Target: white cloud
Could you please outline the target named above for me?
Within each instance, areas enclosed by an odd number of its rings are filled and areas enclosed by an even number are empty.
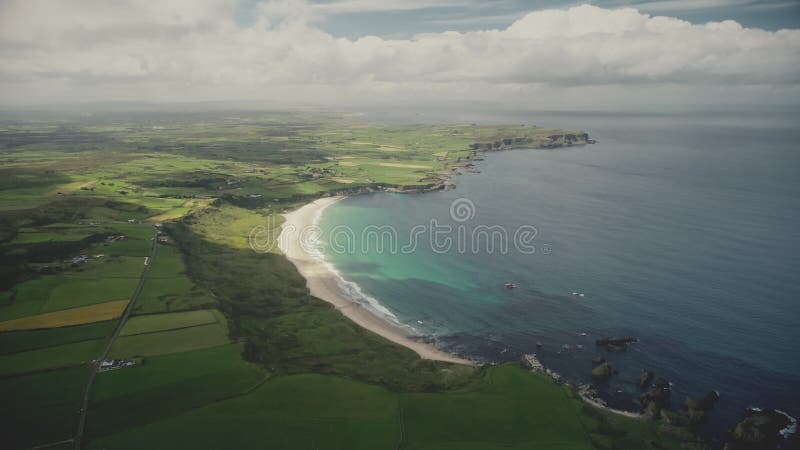
[[[649,12],[668,12],[685,11],[735,7],[753,3],[753,0],[658,0],[654,1],[646,1],[636,2],[636,7]]]
[[[333,13],[383,12],[386,11],[403,11],[436,8],[442,8],[465,7],[475,6],[475,2],[468,0],[339,0],[326,3],[322,3],[314,4],[313,7],[320,10]]]
[[[646,12],[657,13],[667,13],[721,9],[730,9],[734,8],[752,11],[773,10],[788,8],[797,6],[797,0],[770,0],[766,1],[762,0],[652,0],[648,1],[638,1],[632,2],[632,6]]]
[[[83,1],[7,0],[0,3],[0,100],[19,102],[34,99],[111,99],[180,100],[241,98],[325,100],[352,94],[359,99],[403,97],[408,91],[442,98],[507,97],[567,89],[596,92],[598,86],[616,89],[647,88],[656,91],[704,92],[714,85],[736,92],[789,92],[795,99],[800,75],[800,30],[768,31],[744,28],[733,21],[695,25],[674,18],[650,16],[629,8],[610,10],[586,5],[563,10],[533,11],[504,29],[460,33],[452,32],[420,34],[411,39],[387,39],[371,36],[356,39],[336,38],[313,25],[320,10],[309,3],[285,0],[262,4],[259,20],[251,27],[238,27],[233,20],[235,0],[217,0],[200,3],[191,0],[133,1]]]

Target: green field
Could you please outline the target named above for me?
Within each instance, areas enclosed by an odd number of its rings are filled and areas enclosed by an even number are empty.
[[[149,256],[152,244],[153,230],[151,224],[147,223],[136,224],[122,223],[114,223],[106,226],[110,235],[122,235],[126,236],[126,240],[111,242],[106,242],[99,244],[93,248],[97,253],[101,253],[111,256],[123,256],[142,257]]]
[[[0,354],[15,353],[44,348],[64,344],[101,339],[110,336],[117,325],[117,321],[106,321],[85,325],[30,331],[21,331],[0,333]]]
[[[18,377],[5,378],[0,381],[0,396],[3,400],[0,404],[0,421],[3,425],[2,446],[7,449],[20,449],[47,443],[60,441],[72,437],[77,423],[80,400],[89,371],[88,366],[83,366]]]
[[[122,336],[115,341],[110,353],[111,358],[124,358],[174,353],[223,345],[230,342],[224,326],[217,323],[203,325],[187,328],[150,333]]]
[[[134,448],[138,446],[166,445],[172,448],[272,448],[311,449],[523,449],[539,448],[594,449],[591,433],[581,421],[581,403],[551,381],[510,365],[489,370],[485,384],[477,388],[460,392],[428,394],[398,394],[379,387],[331,376],[303,375],[275,378],[247,395],[201,407],[178,415],[96,440],[91,448]],[[673,442],[665,442],[665,448],[672,448]],[[647,443],[641,443],[641,449],[650,448]]]
[[[129,300],[117,300],[51,312],[0,322],[0,331],[4,332],[76,326],[97,322],[114,320],[120,317],[129,304]]]
[[[115,300],[124,300],[131,297],[143,268],[143,257],[111,257],[92,260],[80,267],[70,269],[60,274],[48,275],[22,283],[3,293],[2,300],[5,304],[0,309],[0,321],[7,320]]]
[[[219,312],[211,310],[198,310],[194,311],[180,312],[165,314],[155,314],[133,317],[129,319],[122,330],[120,336],[134,335],[175,329],[192,327],[202,325],[224,323],[224,319]]]
[[[186,274],[186,268],[181,254],[177,248],[167,245],[160,245],[144,288],[134,308],[134,314],[149,314],[163,312],[180,311],[205,307],[212,307],[216,304],[215,300],[205,292],[196,288]]]
[[[558,448],[581,449],[592,449],[590,441],[578,418],[575,401],[569,398],[565,390],[543,376],[533,376],[526,372],[512,367],[502,367],[489,372],[487,383],[479,389],[462,393],[408,394],[401,397],[400,401],[405,431],[404,448],[503,449]]]
[[[133,425],[143,424],[167,417],[247,391],[263,381],[265,373],[259,366],[242,361],[241,356],[242,344],[229,344],[212,348],[145,358],[142,364],[129,368],[101,373],[92,393],[88,428],[91,435],[104,435],[123,430]]]
[[[32,372],[52,368],[65,367],[87,363],[100,356],[106,343],[106,339],[96,339],[19,352],[0,356],[0,376],[5,375]]]
[[[94,441],[91,448],[139,448],[143,445],[165,444],[171,448],[255,448],[376,450],[396,448],[401,436],[396,396],[381,388],[332,377],[313,375],[300,375],[269,381],[248,395],[202,407],[180,415]],[[133,441],[134,435],[139,439],[146,436],[145,440]]]

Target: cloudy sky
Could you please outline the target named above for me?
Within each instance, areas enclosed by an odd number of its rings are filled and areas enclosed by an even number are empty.
[[[0,107],[74,102],[141,101],[147,102],[254,101],[278,105],[298,103],[326,105],[458,101],[511,101],[533,107],[556,108],[698,104],[800,104],[800,0],[617,0],[588,2],[505,0],[115,0],[0,0]]]

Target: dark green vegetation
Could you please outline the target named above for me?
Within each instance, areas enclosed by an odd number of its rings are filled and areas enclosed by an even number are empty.
[[[174,416],[204,405],[209,404],[244,393],[260,384],[265,378],[265,371],[256,365],[245,362],[241,357],[241,344],[230,344],[211,348],[146,358],[141,365],[102,373],[98,378],[91,400],[88,425],[88,432],[90,437],[107,435]],[[163,443],[164,447],[170,447],[169,443]]]
[[[171,448],[280,448],[303,449],[508,449],[555,448],[574,449],[615,448],[636,450],[678,448],[677,441],[663,437],[654,445],[655,425],[646,422],[632,423],[589,410],[566,389],[514,366],[501,366],[489,370],[473,388],[437,393],[404,393],[336,377],[308,374],[273,378],[246,394],[176,414],[160,421],[96,439],[91,448],[134,448],[167,445]]]
[[[354,325],[330,305],[309,295],[302,277],[280,253],[256,253],[248,248],[248,234],[254,226],[280,227],[280,214],[324,193],[370,189],[418,190],[438,187],[453,168],[466,164],[479,150],[581,143],[580,134],[525,126],[428,125],[378,126],[331,114],[237,113],[223,116],[155,114],[62,119],[57,122],[14,120],[0,122],[0,267],[4,272],[0,295],[0,322],[70,309],[130,299],[147,263],[152,265],[132,314],[111,348],[111,357],[127,358],[135,364],[98,373],[90,396],[84,444],[94,448],[243,448],[437,449],[546,448],[677,448],[678,442],[651,423],[613,416],[584,405],[566,388],[514,366],[476,367],[429,361]],[[119,321],[94,322],[90,317],[73,326],[50,329],[47,321],[35,322],[44,330],[0,332],[0,392],[3,396],[2,419],[10,431],[0,438],[4,448],[24,448],[73,438],[90,361],[101,355]],[[155,260],[147,260],[155,225],[160,229]]]
[[[189,272],[192,278],[219,300],[220,308],[230,321],[230,337],[246,341],[244,355],[247,360],[259,362],[274,374],[285,374],[309,372],[328,373],[348,376],[398,389],[426,390],[461,386],[472,380],[476,370],[470,367],[440,363],[419,359],[414,352],[391,343],[355,325],[328,304],[309,295],[304,280],[289,261],[281,255],[270,253],[265,254],[209,243],[191,232],[191,225],[180,223],[169,229],[187,258]]]
[[[98,339],[54,346],[50,347],[5,355],[0,360],[0,376],[33,372],[54,368],[65,367],[87,363],[98,356],[101,352],[104,345],[104,339]]]
[[[0,333],[0,354],[7,354],[39,349],[64,344],[101,339],[110,335],[116,326],[116,320],[85,325],[29,331],[23,331]]]
[[[76,412],[80,407],[80,399],[89,370],[85,365],[72,368],[43,372],[26,376],[0,378],[0,396],[3,400],[0,412],[4,432],[2,438],[4,448],[28,448],[37,445],[60,441],[72,437],[78,417]]]
[[[185,267],[182,256],[174,246],[162,246],[157,257],[154,261],[148,281],[134,309],[134,314],[145,314],[174,311],[180,311],[206,307],[212,307],[216,306],[216,301],[207,295],[206,291],[196,289],[185,273]]]

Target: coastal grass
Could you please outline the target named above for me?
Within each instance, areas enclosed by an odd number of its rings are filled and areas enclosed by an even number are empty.
[[[124,427],[90,442],[90,448],[134,448],[138,446],[165,446],[176,449],[233,447],[238,448],[348,449],[478,449],[485,450],[546,448],[581,449],[609,448],[632,449],[679,448],[677,441],[660,439],[654,427],[640,426],[642,422],[620,417],[614,427],[584,424],[603,412],[584,413],[581,402],[562,386],[543,376],[530,373],[516,365],[505,365],[490,369],[480,383],[468,389],[434,393],[404,393],[336,376],[309,374],[276,377],[242,395],[163,417],[148,423]]]
[[[442,448],[507,449],[551,448],[592,449],[591,441],[574,411],[572,401],[563,389],[547,378],[530,374],[513,365],[506,365],[489,370],[484,384],[477,388],[463,392],[445,393],[424,393],[404,394],[399,397],[405,432],[402,448]]]
[[[60,441],[72,437],[76,428],[83,390],[89,371],[88,365],[62,369],[29,375],[4,378],[0,383],[0,420],[3,425],[3,449],[28,449],[34,446]]]
[[[184,202],[179,206],[154,216],[148,217],[146,221],[155,223],[176,220],[181,218],[194,212],[199,211],[209,206],[213,200],[209,199],[191,199]]]
[[[193,231],[205,239],[213,243],[239,249],[248,249],[251,232],[258,227],[264,227],[263,235],[269,235],[275,240],[280,233],[280,226],[283,221],[283,217],[277,214],[272,214],[267,210],[251,210],[224,203],[213,208],[191,217]]]
[[[673,426],[666,423],[649,420],[639,420],[621,416],[612,412],[591,406],[576,399],[573,403],[575,411],[593,444],[597,448],[611,448],[623,450],[662,450],[667,449],[676,450],[690,448],[707,448],[700,440],[687,429]]]
[[[31,316],[0,322],[0,332],[65,327],[79,325],[96,322],[103,322],[115,319],[121,316],[127,306],[129,300],[118,300],[87,306],[68,309]]]
[[[304,280],[289,261],[280,254],[260,253],[216,244],[203,239],[193,231],[193,224],[179,223],[170,226],[168,230],[186,256],[188,273],[194,282],[213,293],[220,303],[220,309],[229,320],[231,338],[245,340],[244,359],[262,364],[269,371],[276,374],[317,373],[342,375],[396,389],[404,389],[413,391],[447,389],[466,385],[475,381],[481,369],[474,367],[421,359],[413,351],[395,344],[354,324],[328,303],[310,296]]]

